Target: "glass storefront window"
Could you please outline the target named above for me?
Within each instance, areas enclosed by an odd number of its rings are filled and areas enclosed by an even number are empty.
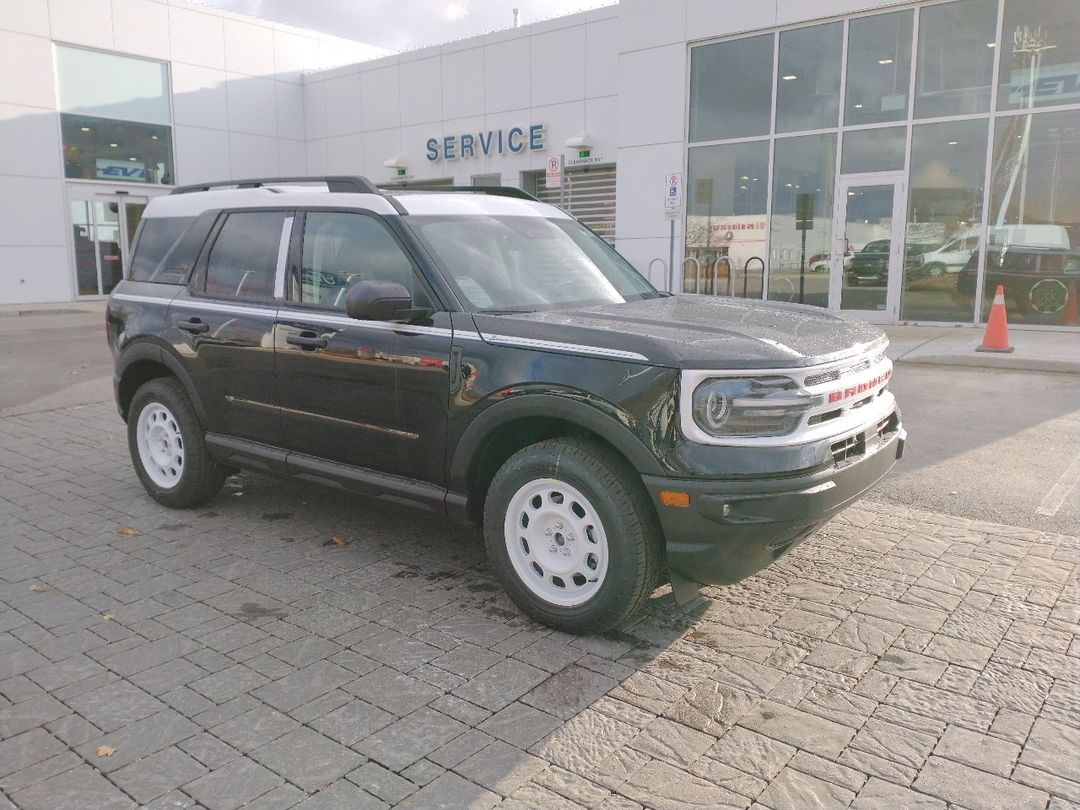
[[[989,112],[996,30],[997,0],[961,0],[956,2],[922,8],[920,14],[918,56],[916,74],[915,117],[924,118]]]
[[[988,122],[983,119],[921,125],[913,129],[905,247],[904,279],[901,300],[901,318],[907,320],[971,322],[974,310],[974,281],[977,271],[979,237],[981,225]]]
[[[735,295],[760,299],[766,246],[766,212],[769,146],[767,140],[726,145],[690,148],[687,194],[686,241],[686,260],[683,266],[683,291]]]
[[[1062,104],[1080,103],[1080,20],[1076,0],[1006,0],[1004,13],[998,86],[998,107],[1002,110]]]
[[[768,299],[828,306],[836,145],[836,134],[822,134],[791,138],[777,139],[775,146]]]
[[[777,99],[776,128],[778,132],[832,128],[838,125],[843,26],[838,22],[781,32],[779,48],[779,66],[776,87]]]
[[[172,184],[174,180],[172,161],[171,128],[166,126],[65,114],[61,114],[65,177],[72,179],[101,180],[158,184]]]
[[[905,120],[908,114],[913,16],[912,10],[851,19],[849,26],[849,35],[845,113],[845,126]]]
[[[693,48],[691,52],[690,112],[689,135],[691,141],[718,140],[768,134],[770,130],[772,95],[773,33]]]
[[[843,174],[854,173],[903,170],[905,162],[906,142],[906,127],[901,126],[844,132],[843,140],[843,153],[841,167]]]
[[[165,63],[70,47],[56,46],[56,56],[60,110],[64,112],[161,124],[170,124],[168,69]]]
[[[1000,117],[996,123],[987,241],[983,317],[987,317],[996,285],[1004,285],[1009,322],[1075,326],[1078,322],[1077,300],[1080,295],[1080,187],[1074,179],[1080,174],[1080,111],[1069,111]],[[965,293],[973,293],[974,280],[965,276]]]

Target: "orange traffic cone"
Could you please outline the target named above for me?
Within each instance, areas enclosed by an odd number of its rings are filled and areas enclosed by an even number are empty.
[[[1006,353],[1013,352],[1014,348],[1009,345],[1003,284],[997,286],[982,344],[975,351]]]
[[[1078,315],[1078,304],[1077,300],[1080,295],[1080,281],[1072,280],[1068,287],[1066,304],[1063,310],[1061,325],[1077,325],[1079,319]]]

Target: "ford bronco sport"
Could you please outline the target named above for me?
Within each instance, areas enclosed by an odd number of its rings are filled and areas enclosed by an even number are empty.
[[[423,508],[482,526],[491,565],[516,605],[538,621],[573,632],[601,631],[634,613],[662,581],[671,581],[677,599],[692,597],[698,583],[732,584],[766,567],[878,482],[901,455],[905,436],[889,383],[892,369],[881,330],[813,307],[659,292],[602,240],[570,216],[515,189],[380,190],[361,177],[267,179],[187,187],[150,202],[136,236],[131,275],[114,290],[106,313],[119,412],[126,421],[130,455],[144,488],[158,502],[178,509],[206,502],[236,468],[280,474]]]

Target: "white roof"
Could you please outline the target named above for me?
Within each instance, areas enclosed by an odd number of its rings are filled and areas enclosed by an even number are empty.
[[[271,185],[254,188],[220,188],[169,195],[150,200],[144,217],[194,217],[208,210],[239,208],[268,208],[329,206],[365,210],[384,215],[394,215],[399,212],[385,196],[371,193],[329,192],[325,185]],[[409,214],[434,215],[538,216],[569,219],[568,215],[556,207],[529,200],[478,193],[463,192],[397,193],[393,190],[386,190]]]

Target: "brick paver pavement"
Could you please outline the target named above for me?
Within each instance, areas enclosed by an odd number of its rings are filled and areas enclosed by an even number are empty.
[[[644,617],[606,637],[575,639],[520,618],[490,575],[477,534],[428,515],[266,477],[238,476],[209,507],[180,513],[156,506],[136,484],[113,407],[98,405],[0,419],[0,788],[20,808],[386,808],[681,808],[685,807],[1032,808],[1080,806],[1080,539],[863,502],[764,573],[680,609],[661,591]]]

